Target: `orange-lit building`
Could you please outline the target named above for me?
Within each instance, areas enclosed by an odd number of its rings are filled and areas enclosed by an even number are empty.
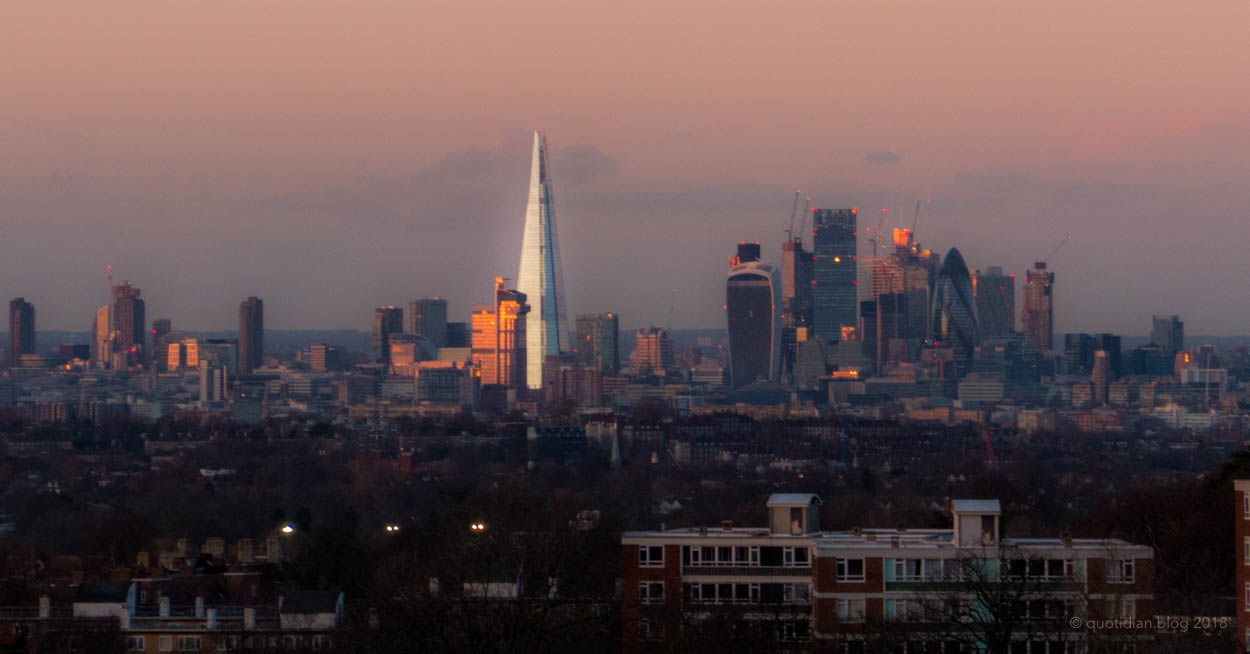
[[[495,281],[495,300],[493,305],[474,305],[471,324],[472,332],[471,353],[472,361],[481,370],[481,385],[496,385],[514,388],[523,388],[526,382],[526,325],[524,317],[530,310],[525,294],[504,287],[504,278],[498,276]]]
[[[631,366],[635,374],[645,371],[660,372],[674,366],[674,361],[671,341],[668,331],[660,327],[653,326],[637,330],[635,348],[631,355]]]

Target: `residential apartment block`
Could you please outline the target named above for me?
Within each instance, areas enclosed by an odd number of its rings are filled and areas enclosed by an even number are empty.
[[[754,637],[770,640],[822,642],[841,652],[865,652],[884,640],[897,651],[950,652],[1001,651],[1023,654],[1085,652],[1092,632],[1070,626],[1071,619],[1121,619],[1152,614],[1153,549],[1113,539],[1037,538],[1003,538],[1000,533],[1001,509],[998,500],[954,500],[950,507],[953,527],[948,529],[864,528],[833,532],[820,530],[820,498],[815,494],[781,493],[768,498],[768,525],[749,529],[732,524],[624,534],[623,637],[626,651],[643,649],[647,640],[673,640],[704,623],[731,624]],[[1118,632],[1111,636],[1131,640],[1139,635]]]

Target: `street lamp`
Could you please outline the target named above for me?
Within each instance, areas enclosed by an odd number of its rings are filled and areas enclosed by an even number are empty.
[[[294,525],[288,524],[281,528],[281,532],[288,535],[295,531]]]

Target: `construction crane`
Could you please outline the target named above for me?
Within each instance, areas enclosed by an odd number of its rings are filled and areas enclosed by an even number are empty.
[[[876,227],[876,233],[870,239],[873,244],[873,256],[877,257],[877,248],[880,237],[880,231],[885,219],[888,214],[888,208],[883,208],[881,218]],[[870,233],[874,228],[869,228]]]
[[[671,301],[666,324],[666,328],[671,332],[672,328],[672,323],[678,292],[678,288],[673,288],[673,293]]]
[[[811,202],[811,198],[807,196],[805,203],[804,209],[801,215],[798,233],[801,242],[807,223],[807,217],[809,213],[809,207]]]
[[[787,243],[793,240],[793,232],[794,224],[798,208],[798,204],[801,193],[801,190],[796,189],[792,205],[792,209],[786,232]]]
[[[1046,257],[1040,261],[1048,261],[1052,259],[1060,250],[1066,243],[1072,240],[1072,235],[1069,234],[1063,238]]]
[[[913,223],[910,234],[911,233],[914,239],[914,237],[918,224],[918,220],[921,208],[921,201],[917,200],[914,214]],[[931,203],[931,197],[925,200],[926,205]]]

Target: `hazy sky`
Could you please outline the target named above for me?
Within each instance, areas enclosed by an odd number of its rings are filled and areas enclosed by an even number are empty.
[[[721,327],[726,259],[739,239],[758,240],[776,261],[796,187],[822,207],[859,206],[864,217],[889,212],[909,223],[916,198],[933,198],[917,230],[921,241],[942,252],[956,245],[972,267],[999,265],[1020,274],[1070,232],[1074,238],[1054,259],[1057,330],[1147,334],[1151,313],[1179,313],[1189,333],[1250,334],[1250,43],[1250,2],[1072,1],[655,2],[271,1],[11,2],[0,6],[0,294],[34,301],[41,329],[85,329],[107,296],[105,265],[143,289],[150,318],[171,317],[177,329],[234,328],[240,299],[260,295],[269,328],[369,328],[372,307],[430,295],[449,297],[453,319],[467,319],[470,304],[488,299],[494,275],[516,276],[528,170],[528,130],[547,129],[569,299],[574,312],[619,311],[624,327],[668,322],[674,287],[678,288],[673,327]]]

